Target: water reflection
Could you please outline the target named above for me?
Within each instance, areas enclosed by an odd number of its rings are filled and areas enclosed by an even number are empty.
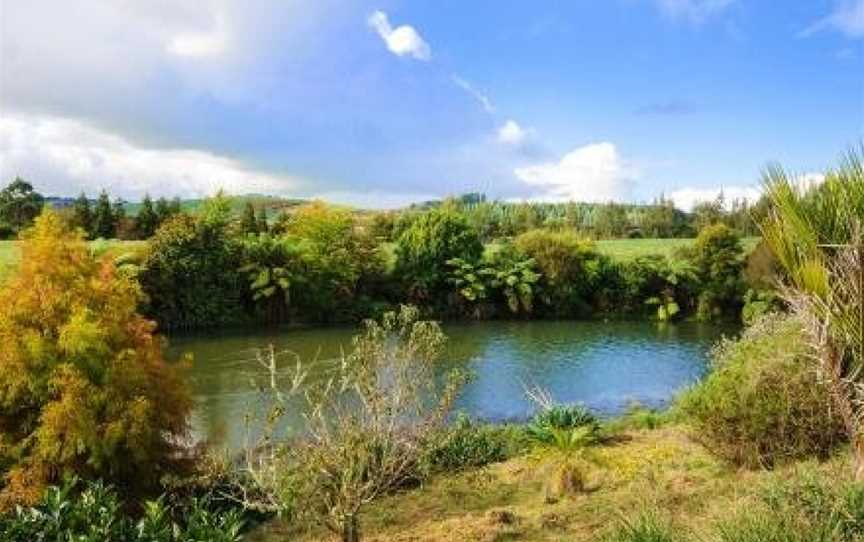
[[[735,329],[691,323],[663,325],[648,322],[608,322],[538,321],[534,322],[490,322],[449,324],[444,327],[449,339],[442,371],[449,367],[466,367],[475,375],[461,394],[456,407],[474,416],[491,420],[521,419],[530,414],[533,407],[524,395],[524,386],[536,384],[550,390],[556,399],[565,402],[581,402],[603,413],[616,413],[633,401],[650,406],[662,406],[682,387],[698,379],[705,372],[708,349],[724,333],[733,333]],[[173,337],[170,346],[171,353],[192,352],[195,360],[190,375],[197,403],[192,426],[198,435],[235,448],[244,441],[244,416],[254,409],[257,397],[253,385],[265,375],[253,360],[254,350],[272,343],[277,350],[289,349],[305,360],[318,360],[312,367],[310,377],[320,377],[330,360],[337,358],[343,348],[347,350],[356,327],[325,328],[203,334]],[[296,423],[296,410],[287,420],[288,424]]]

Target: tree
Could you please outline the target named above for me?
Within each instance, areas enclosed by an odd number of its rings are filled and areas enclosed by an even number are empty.
[[[159,222],[159,217],[154,209],[152,201],[149,194],[145,194],[144,198],[135,220],[135,227],[138,237],[142,239],[148,239],[154,234]]]
[[[255,213],[254,205],[248,200],[245,204],[240,223],[241,231],[245,234],[254,234],[258,233],[258,222]]]
[[[266,233],[269,231],[269,227],[267,214],[266,207],[262,205],[259,209],[257,220],[257,231],[260,233]]]
[[[864,148],[850,153],[839,168],[827,172],[823,185],[807,189],[777,166],[771,166],[764,174],[763,181],[771,206],[761,225],[764,239],[776,256],[784,275],[783,296],[805,324],[808,339],[819,365],[818,374],[828,382],[837,409],[843,419],[846,431],[852,443],[856,479],[864,480],[864,331],[864,176]]]
[[[148,244],[139,278],[147,297],[145,313],[157,320],[164,328],[178,329],[213,326],[236,323],[242,320],[242,301],[246,283],[239,269],[242,265],[240,245],[230,234],[231,211],[230,202],[221,194],[205,202],[198,216],[179,214],[160,226]]]
[[[542,277],[540,296],[547,307],[557,314],[564,316],[582,315],[590,310],[591,298],[596,289],[602,258],[594,249],[593,244],[569,231],[558,232],[545,230],[532,230],[517,237],[514,243],[516,248],[526,257],[533,259]]]
[[[307,388],[306,442],[289,448],[287,452],[293,465],[296,501],[303,504],[298,510],[301,519],[323,525],[346,542],[357,542],[361,539],[360,518],[363,508],[377,498],[395,490],[417,476],[419,463],[434,443],[432,436],[442,429],[457,393],[465,379],[461,373],[450,371],[442,387],[436,378],[436,367],[446,338],[436,322],[418,321],[418,310],[403,306],[398,313],[387,313],[380,322],[367,320],[363,333],[352,340],[353,350],[336,366],[333,377]]]
[[[594,211],[592,223],[595,234],[600,238],[618,238],[626,236],[631,225],[627,213],[627,209],[624,205],[612,202],[606,204],[597,206]]]
[[[19,232],[30,225],[41,211],[44,204],[44,199],[42,195],[34,191],[33,186],[17,176],[10,184],[0,191],[0,228],[6,227],[13,233]]]
[[[97,238],[110,239],[115,237],[117,223],[114,209],[113,209],[108,195],[106,191],[102,190],[97,200],[93,215],[93,237]]]
[[[742,272],[744,267],[743,250],[740,240],[740,236],[724,224],[719,223],[703,228],[696,240],[692,258],[701,287],[698,309],[698,317],[703,320],[709,320],[724,313],[737,312],[740,308],[744,286]]]
[[[158,198],[155,205],[155,213],[157,216],[157,221],[160,225],[171,217],[173,213],[170,205],[164,196]]]
[[[248,236],[243,242],[243,258],[244,264],[240,271],[246,275],[253,301],[262,311],[266,319],[272,322],[277,322],[287,319],[288,313],[292,300],[292,290],[297,290],[304,282],[302,263],[302,251],[295,241],[286,237],[274,237],[267,234],[256,236]]]
[[[457,258],[470,263],[476,263],[482,255],[483,246],[476,231],[468,223],[463,215],[452,209],[445,208],[429,211],[419,216],[398,238],[396,246],[396,273],[406,284],[409,297],[418,301],[428,301],[438,294],[447,290],[447,262]]]
[[[74,227],[81,229],[87,238],[92,238],[94,229],[93,226],[93,214],[89,200],[83,190],[73,203],[72,220]]]
[[[109,258],[97,260],[90,253],[80,231],[69,232],[58,215],[46,209],[24,238],[20,268],[0,292],[0,449],[0,464],[8,467],[2,492],[2,504],[36,501],[46,485],[68,475],[107,479],[132,495],[155,488],[161,476],[177,468],[178,443],[186,434],[191,401],[177,368],[165,360],[159,338],[153,334],[155,325],[135,312],[141,294],[135,283],[118,273]]]

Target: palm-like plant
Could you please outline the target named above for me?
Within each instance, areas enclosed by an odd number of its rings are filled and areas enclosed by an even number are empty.
[[[864,234],[864,146],[859,150],[850,152],[837,169],[828,171],[821,186],[809,187],[793,179],[777,166],[769,167],[764,176],[764,184],[772,206],[762,225],[763,237],[776,256],[785,274],[782,290],[785,298],[807,323],[808,332],[822,375],[827,379],[853,445],[856,462],[856,478],[864,479]]]
[[[246,264],[240,269],[247,277],[253,301],[263,305],[268,317],[275,321],[283,317],[291,302],[291,290],[297,287],[297,283],[301,275],[297,270],[301,257],[300,248],[285,238],[273,237],[268,234],[261,234],[256,237],[249,237],[244,243],[244,249]]]

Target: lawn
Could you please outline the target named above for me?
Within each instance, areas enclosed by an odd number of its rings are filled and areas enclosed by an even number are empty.
[[[98,255],[107,254],[113,257],[123,256],[138,253],[145,245],[145,241],[126,241],[112,240],[108,241],[100,240],[90,242],[91,250]],[[4,281],[9,274],[14,270],[20,258],[20,249],[18,241],[0,241],[0,282]]]
[[[617,260],[628,260],[643,256],[657,254],[668,256],[673,256],[677,250],[691,246],[696,239],[680,238],[670,239],[627,239],[601,240],[596,242],[599,251]],[[755,248],[759,241],[758,237],[744,238],[742,244],[747,255]]]
[[[686,426],[670,426],[653,430],[632,430],[624,433],[617,441],[600,447],[597,465],[588,473],[588,491],[553,500],[545,499],[545,489],[561,461],[550,455],[534,453],[487,467],[439,477],[419,488],[384,498],[370,505],[363,517],[361,526],[367,542],[446,542],[519,540],[525,542],[598,541],[628,518],[632,520],[645,513],[656,514],[658,519],[690,534],[710,532],[720,522],[734,521],[738,514],[765,506],[765,498],[785,480],[818,480],[828,484],[850,478],[849,462],[842,452],[832,460],[822,463],[807,461],[780,467],[774,470],[740,470],[723,464],[693,440]],[[325,531],[299,532],[276,519],[252,533],[249,542],[281,542],[286,540],[324,542],[332,539]]]

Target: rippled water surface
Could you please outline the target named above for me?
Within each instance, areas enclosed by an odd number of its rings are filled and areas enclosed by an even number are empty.
[[[661,407],[681,388],[695,381],[705,373],[709,348],[723,334],[733,333],[735,328],[691,323],[660,325],[651,322],[538,321],[534,322],[483,322],[445,325],[449,340],[444,366],[461,366],[471,370],[474,377],[461,394],[456,408],[475,416],[491,420],[522,419],[534,409],[523,393],[526,385],[539,385],[551,391],[556,400],[563,402],[581,402],[602,413],[615,414],[632,402]],[[197,402],[193,425],[197,435],[236,446],[243,441],[245,414],[254,410],[254,383],[263,381],[264,374],[253,360],[254,350],[272,343],[277,350],[289,349],[305,360],[315,360],[312,372],[325,370],[329,361],[339,356],[340,348],[347,349],[356,328],[339,327],[273,331],[237,332],[175,337],[171,340],[171,353],[190,352],[194,357],[191,377]]]

